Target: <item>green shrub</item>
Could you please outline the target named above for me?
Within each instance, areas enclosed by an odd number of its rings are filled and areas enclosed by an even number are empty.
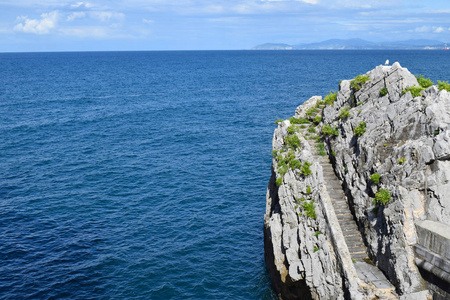
[[[322,100],[318,100],[320,101],[317,101],[315,107],[318,108],[319,108],[319,106],[323,105],[326,103]]]
[[[318,112],[318,109],[314,107],[311,108],[310,108],[306,111],[306,115],[310,117],[312,117],[312,115]]]
[[[304,162],[300,171],[301,174],[305,176],[310,175],[312,174],[312,170],[311,172],[310,167],[312,164],[306,161],[307,162]]]
[[[321,122],[322,118],[320,115],[316,115],[313,120],[313,123],[317,125],[318,124]]]
[[[380,175],[378,173],[374,173],[374,174],[370,176],[371,181],[376,184],[378,184],[380,179]]]
[[[448,81],[438,81],[438,88],[439,90],[443,90],[443,89],[450,92],[450,85]]]
[[[319,231],[317,231],[315,232],[315,236],[317,239],[319,235],[323,233]]]
[[[426,88],[431,87],[434,83],[428,78],[424,78],[424,76],[422,75],[416,75],[416,78],[419,84],[422,88]]]
[[[316,219],[315,205],[313,200],[312,200],[309,202],[306,201],[302,202],[302,207],[305,211],[306,216],[307,216],[313,219]]]
[[[300,141],[297,135],[289,135],[285,137],[285,142],[287,146],[291,148],[296,149],[300,147]]]
[[[287,130],[288,134],[293,134],[297,132],[298,132],[298,127],[294,125],[292,125],[288,127]]]
[[[283,180],[282,177],[280,177],[276,179],[276,185],[279,187],[282,183]]]
[[[293,124],[308,124],[311,122],[308,119],[304,118],[298,118],[292,117],[290,118],[289,119],[290,123]]]
[[[301,169],[302,165],[299,160],[292,160],[289,165],[292,170],[299,169]]]
[[[360,101],[356,104],[359,106],[363,105],[363,103],[364,102]],[[360,111],[359,110],[359,112],[360,112]]]
[[[380,189],[375,195],[374,204],[376,204],[385,205],[391,198],[391,196],[389,190],[384,189]]]
[[[366,130],[366,123],[364,122],[360,122],[358,126],[354,129],[354,135],[356,136],[360,136],[364,134]]]
[[[384,96],[388,94],[388,91],[386,87],[382,87],[384,88],[381,88],[379,92],[381,96]]]
[[[346,118],[350,117],[350,111],[349,113],[350,107],[347,106],[342,109],[341,110],[339,117],[342,119],[348,119]]]
[[[406,159],[407,158],[403,157],[397,160],[398,164],[403,165],[405,163]]]
[[[328,124],[327,124],[322,127],[322,133],[326,135],[332,135],[337,136],[339,133],[337,129]]]
[[[421,92],[423,89],[422,87],[418,86],[410,86],[412,87],[408,87],[402,90],[402,95],[406,94],[407,92],[411,92],[411,94],[413,97],[414,98],[420,96],[422,96]]]
[[[308,130],[308,132],[312,133],[316,133],[316,131],[314,127],[309,127]]]
[[[324,143],[322,142],[318,143],[317,143],[316,147],[317,147],[319,157],[320,156],[326,156],[327,154],[325,150]]]
[[[337,98],[337,92],[331,93],[333,92],[329,92],[329,94],[324,97],[324,101],[326,105],[333,105]]]
[[[316,245],[313,250],[314,253],[318,251],[319,249]]]
[[[274,158],[277,157],[278,153],[278,151],[277,150],[273,150],[271,153],[271,154]]]
[[[286,174],[288,170],[288,166],[286,165],[280,165],[278,168],[278,172],[282,177]]]
[[[284,121],[283,119],[278,119],[273,122],[276,124],[277,124]]]
[[[309,194],[313,193],[312,192],[310,185],[307,185],[306,189],[306,193]]]
[[[350,85],[353,90],[356,91],[360,90],[362,86],[365,82],[369,81],[370,79],[368,75],[358,75],[351,81]]]

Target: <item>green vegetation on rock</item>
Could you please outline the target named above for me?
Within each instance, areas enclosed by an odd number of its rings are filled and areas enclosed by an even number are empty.
[[[350,108],[351,107],[347,106],[343,108],[342,108],[340,113],[339,116],[342,119],[346,119],[350,117]]]
[[[322,127],[322,133],[326,135],[330,135],[331,137],[331,135],[338,136],[339,134],[338,130],[330,125],[328,124],[327,124]]]
[[[306,189],[306,193],[309,194],[311,194],[312,193],[310,185],[307,185]]]
[[[290,123],[293,124],[308,124],[311,122],[308,119],[304,118],[298,118],[292,117],[290,118],[289,119]]]
[[[364,122],[360,122],[358,126],[354,129],[354,135],[357,136],[361,136],[365,133],[366,129],[366,123]]]
[[[380,179],[380,175],[378,173],[374,173],[374,174],[370,176],[371,181],[376,184],[378,184]]]
[[[310,167],[312,164],[307,161],[305,162],[304,162],[300,170],[300,173],[305,176],[310,175],[312,174],[312,170],[311,172]]]
[[[299,169],[301,169],[302,164],[301,163],[299,160],[292,160],[289,165],[292,170]]]
[[[308,130],[309,133],[316,133],[316,131],[314,127],[309,127]]]
[[[428,78],[424,78],[424,76],[419,74],[420,75],[416,75],[416,78],[420,86],[425,89],[426,88],[431,87],[434,83]]]
[[[337,98],[337,92],[331,93],[333,92],[329,92],[329,94],[324,97],[324,101],[326,105],[333,105]]]
[[[297,135],[293,134],[285,137],[285,141],[286,145],[290,148],[293,148],[294,150],[300,147],[300,140]]]
[[[438,89],[441,90],[445,90],[450,92],[450,85],[448,81],[438,81]]]
[[[389,190],[384,189],[380,189],[375,195],[374,204],[376,204],[385,205],[391,198],[391,196]]]
[[[288,127],[287,130],[288,134],[293,134],[297,132],[298,132],[298,127],[294,125],[292,125]]]
[[[410,92],[413,98],[420,96],[422,96],[421,91],[425,88],[423,88],[419,86],[411,86],[402,90],[402,95],[407,94],[405,93]]]
[[[316,146],[317,148],[319,157],[320,156],[326,156],[327,154],[325,150],[324,144],[323,142],[319,142],[319,144],[318,142]]]
[[[306,115],[310,117],[311,117],[316,113],[318,112],[318,109],[314,107],[310,108],[306,111]]]
[[[382,87],[384,88],[381,88],[379,93],[380,93],[381,96],[384,96],[388,94],[388,91],[386,87]]]
[[[282,177],[280,177],[276,179],[276,184],[278,187],[281,186],[281,185],[283,181]]]
[[[318,124],[321,122],[322,118],[320,115],[316,115],[313,120],[313,123],[317,125]]]
[[[316,215],[314,200],[310,200],[312,201],[306,201],[302,202],[302,207],[305,211],[306,216],[307,216],[313,219],[316,219],[317,216]]]
[[[358,75],[351,81],[350,85],[353,90],[356,91],[360,90],[362,86],[365,82],[369,81],[370,79],[368,75],[360,75],[362,74]]]
[[[406,159],[404,156],[403,157],[397,160],[398,164],[403,165],[405,163]]]

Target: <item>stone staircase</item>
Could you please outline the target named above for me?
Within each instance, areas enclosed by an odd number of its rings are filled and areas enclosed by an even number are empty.
[[[332,166],[327,156],[319,156],[316,150],[315,159],[322,165],[324,179],[328,192],[332,200],[333,206],[350,253],[353,260],[357,261],[360,260],[368,260],[367,252],[360,233],[349,207],[340,182],[335,174]],[[316,148],[316,144],[314,141],[310,141],[311,146]]]
[[[376,288],[376,299],[398,299],[394,286],[389,282],[385,276],[373,263],[368,257],[367,253],[367,249],[363,242],[362,237],[350,209],[342,186],[334,171],[328,155],[321,156],[318,152],[317,147],[318,143],[313,139],[308,139],[308,142],[311,146],[315,161],[319,162],[323,170],[324,181],[339,223],[342,231],[349,251],[359,278],[367,284],[371,284]],[[308,128],[312,125],[307,125],[302,128],[299,126],[300,132],[305,136],[308,132]]]

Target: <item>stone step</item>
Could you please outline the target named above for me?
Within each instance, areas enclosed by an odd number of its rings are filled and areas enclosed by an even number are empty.
[[[349,209],[347,203],[341,202],[343,203],[333,203],[333,206],[335,210],[335,213],[340,213],[340,214],[344,213],[348,213],[349,211]]]
[[[342,214],[346,214],[350,212],[349,211],[348,207],[344,206],[339,206],[341,207],[335,207],[335,211],[336,215]]]
[[[353,235],[349,236],[344,236],[345,239],[347,243],[354,242],[361,242],[361,244],[363,244],[362,237],[359,235]]]
[[[369,257],[367,255],[364,251],[364,253],[355,253],[351,254],[352,259],[359,260],[363,260]]]
[[[340,208],[344,208],[348,209],[348,205],[346,200],[342,197],[337,198],[336,196],[336,198],[332,197],[332,199],[333,207],[340,206]]]
[[[338,221],[343,221],[347,220],[352,221],[354,220],[352,215],[350,213],[347,213],[343,214],[338,214],[337,217]]]
[[[344,235],[351,234],[358,231],[356,224],[352,224],[350,223],[355,221],[348,221],[350,222],[344,221],[340,221],[338,220],[340,226]]]

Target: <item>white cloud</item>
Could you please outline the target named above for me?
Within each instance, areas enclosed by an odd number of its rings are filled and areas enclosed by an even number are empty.
[[[434,29],[433,32],[438,33],[440,33],[444,31],[444,28],[442,27],[438,27]]]
[[[71,14],[67,17],[67,21],[73,21],[77,19],[83,18],[87,15],[86,14],[85,12],[75,12]]]
[[[417,27],[413,30],[418,33],[423,33],[430,32],[431,28],[428,26],[423,26],[421,27]]]
[[[260,0],[263,2],[284,2],[291,1],[302,2],[312,4],[316,4],[320,1],[318,0]]]
[[[78,3],[71,4],[70,7],[73,8],[78,8],[82,7],[87,8],[92,7],[92,4],[88,2],[76,2]]]
[[[150,24],[154,23],[154,20],[148,19],[143,18],[142,21],[142,22],[146,24]]]
[[[109,36],[107,28],[101,27],[91,26],[88,26],[84,27],[79,27],[65,28],[60,30],[60,31],[63,35],[79,37],[80,38],[87,38],[91,37],[98,38],[105,38]]]
[[[101,11],[97,12],[91,12],[90,15],[91,17],[99,20],[103,22],[107,22],[112,20],[121,21],[125,18],[125,15],[123,13],[111,12],[104,11]]]
[[[41,35],[50,33],[50,31],[56,27],[58,20],[59,15],[58,11],[54,11],[42,14],[40,19],[30,19],[25,16],[20,17],[17,19],[21,22],[14,27],[14,31],[28,33],[32,33]]]

